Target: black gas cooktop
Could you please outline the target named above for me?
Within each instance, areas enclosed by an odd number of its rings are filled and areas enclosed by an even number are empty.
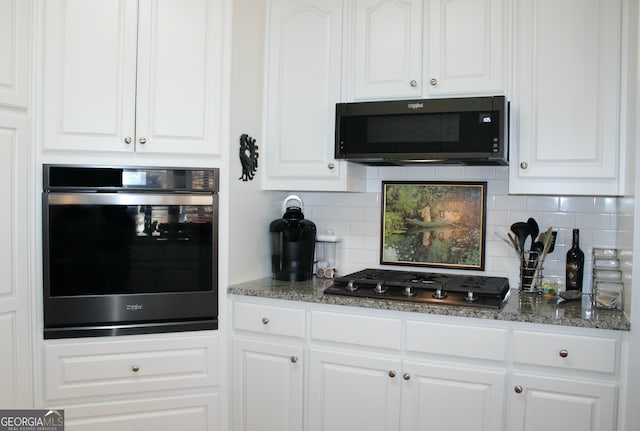
[[[382,269],[367,269],[336,278],[333,285],[324,290],[325,294],[424,303],[498,309],[502,308],[508,298],[510,290],[508,278],[452,274],[447,274],[411,271],[386,270]]]

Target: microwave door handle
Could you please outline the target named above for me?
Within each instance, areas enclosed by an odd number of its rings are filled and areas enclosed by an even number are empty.
[[[212,194],[163,194],[141,193],[47,193],[47,203],[50,205],[201,205],[199,206],[213,205],[216,196]]]

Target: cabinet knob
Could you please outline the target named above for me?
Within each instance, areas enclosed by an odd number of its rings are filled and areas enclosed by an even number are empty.
[[[329,163],[328,165],[328,169],[331,170],[333,170],[335,168],[335,164],[333,163]]]
[[[560,349],[559,355],[561,358],[565,358],[568,357],[568,351],[565,349],[561,350]]]
[[[410,82],[410,86],[413,88],[417,87],[418,84],[416,80],[411,80]]]
[[[147,139],[145,137],[141,137],[140,139],[139,137],[139,143],[141,144],[145,144],[147,143]]]
[[[135,373],[137,373],[140,369],[141,368],[137,365],[133,365],[131,368],[131,370]]]
[[[291,355],[290,360],[292,363],[296,363],[298,360],[297,356],[292,356]]]
[[[431,79],[430,80],[430,85],[435,86],[437,86],[438,82],[437,79],[433,78]]]
[[[128,136],[124,138],[124,142],[127,144],[131,144],[132,140],[132,138]]]
[[[394,378],[396,375],[396,371],[394,370],[389,370],[388,375],[390,376],[388,377]]]
[[[403,379],[406,380],[410,380],[411,377],[409,373],[404,373],[403,375]]]
[[[270,321],[267,317],[263,317],[261,320],[261,322],[265,325],[267,325]]]
[[[527,169],[528,167],[528,163],[526,162],[521,162],[520,164],[520,168],[523,169]]]
[[[514,388],[514,391],[519,394],[523,392],[523,390],[522,386],[518,385],[517,384]]]

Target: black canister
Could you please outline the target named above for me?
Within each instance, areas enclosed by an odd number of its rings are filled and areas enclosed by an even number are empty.
[[[283,218],[272,221],[270,225],[271,254],[273,277],[278,280],[294,282],[308,280],[312,277],[316,234],[316,227],[313,222],[304,218],[302,201],[297,195],[290,195],[283,201]],[[289,203],[295,201],[295,205]]]

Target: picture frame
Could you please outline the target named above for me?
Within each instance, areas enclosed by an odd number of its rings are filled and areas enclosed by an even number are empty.
[[[407,265],[468,270],[484,270],[486,233],[486,182],[464,182],[382,181],[382,202],[380,263],[387,265]]]

